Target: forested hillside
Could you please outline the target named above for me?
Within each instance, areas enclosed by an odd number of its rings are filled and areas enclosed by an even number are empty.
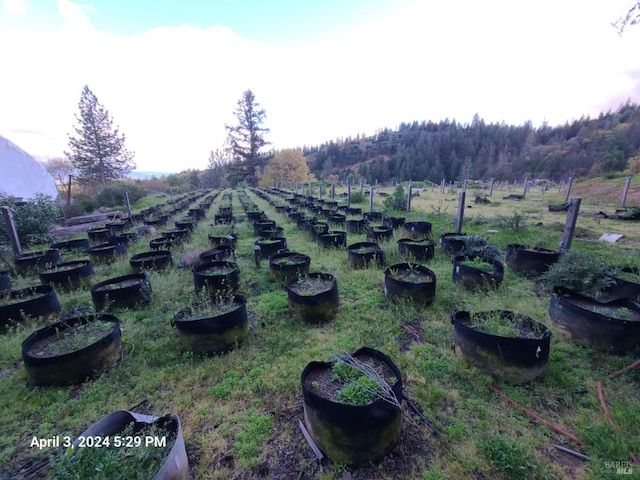
[[[628,168],[629,158],[640,154],[640,106],[628,101],[614,112],[603,113],[597,118],[584,117],[557,127],[545,125],[535,129],[530,122],[519,126],[484,122],[477,114],[470,124],[461,124],[454,121],[402,123],[397,130],[384,129],[373,136],[326,143],[318,147],[305,147],[304,152],[312,172],[320,179],[334,175],[340,178],[351,176],[364,178],[369,182],[428,180],[439,183],[443,179],[452,180],[465,178],[514,180],[525,177],[559,179],[569,175],[587,177],[622,171]]]

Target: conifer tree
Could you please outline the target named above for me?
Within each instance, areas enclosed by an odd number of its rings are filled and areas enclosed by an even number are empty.
[[[100,103],[89,87],[85,85],[83,89],[79,105],[80,112],[76,116],[78,125],[74,127],[77,136],[69,136],[69,152],[64,152],[78,171],[78,182],[95,186],[104,185],[109,181],[123,177],[136,166],[133,160],[133,154],[125,148],[125,135],[119,133],[118,127],[113,128],[113,121],[108,112]]]

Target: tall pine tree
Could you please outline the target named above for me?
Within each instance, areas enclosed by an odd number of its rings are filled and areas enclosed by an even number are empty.
[[[230,166],[230,181],[234,184],[241,180],[246,180],[251,186],[257,186],[258,169],[266,163],[267,158],[259,151],[269,143],[264,138],[264,134],[268,133],[270,129],[262,127],[266,114],[265,109],[260,109],[260,105],[256,101],[252,90],[246,90],[238,102],[234,113],[238,121],[237,125],[225,125],[233,157],[233,162]]]
[[[79,104],[80,114],[75,116],[79,126],[74,127],[77,136],[69,136],[69,152],[64,152],[78,171],[78,182],[94,186],[99,184],[104,185],[109,181],[123,177],[135,167],[133,160],[133,154],[125,148],[125,135],[119,133],[118,128],[113,129],[113,122],[108,112],[100,103],[89,87],[85,85],[83,89]]]

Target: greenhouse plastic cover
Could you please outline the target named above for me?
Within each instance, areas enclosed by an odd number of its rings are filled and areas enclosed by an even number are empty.
[[[26,200],[35,196],[36,193],[41,193],[50,196],[56,200],[58,192],[54,181],[52,177],[46,170],[44,166],[30,155],[4,137],[0,136],[0,192],[8,194],[12,196]]]

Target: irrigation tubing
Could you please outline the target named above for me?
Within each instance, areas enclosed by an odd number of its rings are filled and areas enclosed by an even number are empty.
[[[444,440],[443,436],[436,428],[424,415],[416,405],[408,398],[403,391],[403,397],[406,401],[408,405],[420,418],[436,435],[440,439]]]
[[[579,445],[585,445],[579,438],[560,427],[557,426],[546,420],[536,413],[519,404],[506,395],[506,394],[496,387],[494,386],[489,386],[493,391],[513,405],[520,409],[540,423],[544,424],[558,433],[570,439]]]
[[[627,371],[635,368],[639,366],[640,366],[640,359],[639,359],[634,362],[628,366],[618,371],[610,373],[608,377],[612,379],[617,377]]]

